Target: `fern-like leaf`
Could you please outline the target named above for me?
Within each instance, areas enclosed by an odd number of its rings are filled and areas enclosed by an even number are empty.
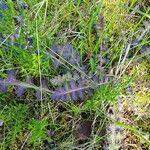
[[[80,80],[76,81],[72,80],[69,84],[70,85],[63,87],[59,87],[58,90],[57,88],[53,94],[52,93],[51,99],[57,101],[73,100],[77,101],[77,100],[81,101],[85,99],[84,98],[88,95],[86,94],[90,94],[92,90],[93,89],[89,86],[87,84],[86,80]]]
[[[82,101],[87,98],[93,94],[94,90],[102,84],[106,83],[110,80],[109,79],[107,76],[103,77],[94,76],[90,78],[93,80],[92,84],[88,79],[81,79],[81,78],[78,80],[77,81],[73,80],[69,82],[69,83],[64,86],[60,87],[57,88],[51,96],[51,99],[55,101],[64,101],[71,100],[78,101]],[[94,85],[93,86],[93,81],[94,83]]]
[[[62,46],[58,45],[56,45],[52,46],[50,50],[51,50],[50,52],[53,57],[58,58],[53,60],[53,65],[57,68],[61,66],[62,65],[59,60],[60,60],[60,56],[61,57],[71,64],[77,66],[81,69],[83,70],[84,68],[84,66],[81,66],[80,63],[81,62],[79,54],[74,50],[71,44],[66,43],[66,44]]]
[[[73,80],[76,81],[80,79],[85,79],[87,78],[83,76],[79,73],[74,71],[73,73],[67,72],[66,74],[55,76],[54,78],[50,79],[51,84],[54,86],[60,86],[64,85],[64,84],[69,82]],[[98,74],[94,74],[90,72],[91,73],[88,73],[89,80],[90,79],[95,83],[107,82],[108,79],[109,78],[103,75],[102,77],[102,75],[97,73]]]
[[[0,79],[0,90],[3,94],[4,93],[8,91],[8,86],[13,85],[15,88],[15,93],[17,97],[19,97],[23,96],[26,90],[27,89],[31,88],[35,90],[36,91],[36,95],[37,99],[41,99],[39,97],[40,94],[39,93],[41,92],[41,88],[33,84],[32,78],[28,76],[25,81],[26,82],[22,82],[18,80],[16,80],[16,72],[15,70],[11,70],[7,72],[7,78],[5,79]],[[48,83],[46,80],[42,80],[42,92],[51,93],[53,93],[53,91],[50,91],[47,86],[47,82]]]

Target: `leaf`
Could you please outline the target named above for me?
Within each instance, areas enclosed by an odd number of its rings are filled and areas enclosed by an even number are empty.
[[[15,91],[16,96],[19,97],[23,96],[27,88],[30,88],[35,89],[36,93],[35,95],[38,100],[41,100],[42,98],[41,92],[43,92],[47,92],[52,94],[51,97],[52,100],[57,101],[62,101],[71,100],[78,101],[82,101],[92,95],[94,90],[97,86],[99,84],[108,82],[108,80],[109,78],[105,76],[104,77],[100,77],[95,75],[91,75],[91,79],[93,82],[92,82],[88,79],[86,79],[83,77],[79,75],[72,75],[72,77],[74,77],[74,79],[78,78],[77,80],[71,80],[67,82],[66,83],[63,79],[61,85],[64,85],[59,87],[54,91],[50,91],[48,88],[48,84],[47,80],[43,79],[42,80],[42,91],[41,90],[41,88],[33,84],[31,76],[30,78],[28,75],[25,81],[26,82],[23,82],[16,80],[16,70],[10,70],[8,71],[7,72],[7,78],[5,79],[1,79],[0,82],[0,91],[3,92],[7,92],[9,84],[10,85],[14,85],[16,90]],[[70,76],[69,72],[64,78],[70,77]],[[94,87],[92,84],[94,83]],[[61,77],[60,78],[61,80]]]
[[[20,97],[23,96],[26,90],[26,87],[20,85],[16,87],[16,89],[15,94],[18,96],[16,97]],[[31,77],[27,76],[26,79],[26,83],[32,84],[33,83]]]
[[[4,93],[8,91],[8,86],[13,85],[14,85],[16,90],[15,91],[16,96],[19,97],[23,96],[27,88],[31,88],[35,90],[36,92],[36,96],[39,100],[39,97],[40,87],[38,87],[35,85],[34,85],[31,77],[27,76],[25,82],[22,82],[18,80],[16,80],[16,72],[15,70],[11,70],[7,72],[7,78],[5,79],[1,79],[0,82],[0,91]],[[42,91],[47,93],[51,93],[53,92],[49,90],[47,86],[47,82],[48,83],[46,80],[42,80]]]
[[[0,83],[0,91],[5,93],[6,91],[7,93],[9,83],[16,81],[15,75],[16,77],[16,71],[14,70],[10,70],[8,71],[7,72],[7,78],[3,80],[1,78]]]
[[[53,45],[50,50],[51,50],[50,52],[52,56],[56,58],[57,59],[53,59],[53,64],[55,67],[56,68],[60,67],[61,66],[63,65],[59,62],[63,60],[61,58],[65,59],[68,62],[73,65],[74,65],[78,66],[82,71],[84,68],[83,64],[81,67],[80,60],[81,62],[79,54],[74,50],[71,44],[66,43],[66,44],[61,46],[59,45]]]
[[[109,81],[109,77],[105,76],[103,76],[103,77],[94,75],[92,76],[91,77],[92,82],[93,80],[92,84],[90,80],[86,79],[83,78],[83,80],[80,76],[80,79],[76,81],[74,80],[72,80],[66,84],[65,82],[64,85],[65,86],[58,87],[51,96],[51,99],[55,101],[64,101],[71,100],[78,101],[82,101],[92,95],[94,91],[99,85],[103,83],[107,83]],[[93,84],[94,82],[94,86]]]
[[[0,10],[7,10],[8,8],[8,7],[5,3],[1,2],[0,3]]]
[[[72,100],[77,101],[81,101],[85,99],[83,98],[86,98],[88,93],[89,95],[93,90],[90,86],[86,85],[86,80],[80,80],[76,81],[72,80],[69,84],[68,86],[62,87],[57,88],[54,92],[51,97],[52,100],[59,101]]]

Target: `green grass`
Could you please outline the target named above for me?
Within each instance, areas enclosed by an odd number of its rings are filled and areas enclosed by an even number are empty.
[[[76,51],[78,51],[82,60],[87,64],[89,72],[98,72],[99,59],[96,55],[100,55],[104,58],[108,58],[108,62],[99,70],[107,69],[110,75],[114,77],[115,83],[103,85],[87,100],[82,103],[70,102],[54,102],[47,96],[40,102],[36,100],[33,89],[27,90],[26,94],[18,100],[15,96],[13,86],[9,88],[9,92],[5,94],[0,93],[0,120],[4,121],[0,129],[0,149],[44,149],[46,141],[49,141],[48,150],[54,146],[53,141],[56,145],[57,149],[66,149],[70,150],[75,148],[82,149],[101,149],[101,144],[107,135],[103,133],[108,124],[114,123],[135,135],[138,140],[136,144],[140,146],[145,135],[150,131],[149,127],[149,119],[141,118],[137,118],[143,115],[140,110],[146,109],[143,113],[147,115],[147,108],[149,95],[146,84],[149,80],[148,61],[139,52],[142,46],[146,46],[150,43],[148,34],[144,34],[141,41],[134,47],[131,46],[132,41],[139,38],[142,34],[138,31],[143,26],[143,22],[148,20],[150,16],[148,6],[148,2],[141,0],[83,0],[70,0],[66,1],[54,0],[42,0],[44,1],[35,0],[31,1],[25,0],[29,8],[23,11],[17,11],[15,3],[11,0],[7,0],[8,10],[5,10],[4,16],[0,21],[0,32],[4,33],[8,37],[4,40],[10,41],[10,37],[15,30],[13,17],[22,15],[24,19],[23,24],[20,29],[20,36],[15,42],[25,44],[25,40],[26,34],[33,38],[33,43],[32,48],[25,50],[19,47],[13,46],[9,47],[7,42],[2,46],[3,43],[0,43],[0,78],[4,78],[6,75],[4,71],[17,68],[20,81],[28,75],[32,76],[41,86],[41,78],[46,77],[51,78],[61,73],[55,69],[52,64],[51,56],[47,54],[47,49],[56,44],[63,44],[68,42],[72,44]],[[123,122],[119,122],[109,117],[107,113],[107,107],[111,106],[117,111],[117,99],[123,96],[125,110],[132,109],[136,112],[132,116],[128,115],[135,121],[133,123]],[[91,135],[84,143],[79,144],[78,138],[74,135],[74,130],[80,120],[88,120],[93,121]],[[128,94],[125,89],[131,85],[136,94],[132,98],[132,94]],[[65,62],[68,67],[80,71],[78,67]],[[149,145],[149,141],[145,139],[145,147]],[[130,104],[129,101],[133,98],[135,101]],[[128,58],[129,51],[133,54]],[[101,47],[106,45],[106,51]],[[138,80],[140,80],[140,88],[139,87]],[[47,134],[53,132],[51,136]],[[141,134],[137,133],[142,130]],[[142,57],[142,60],[137,59]],[[42,85],[40,89],[42,92]],[[145,127],[142,126],[146,123]],[[142,75],[143,79],[140,79]],[[147,26],[144,30],[148,28]]]

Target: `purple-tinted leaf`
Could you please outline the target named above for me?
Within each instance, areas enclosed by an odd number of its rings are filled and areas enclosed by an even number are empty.
[[[7,80],[8,82],[12,82],[16,80],[16,70],[8,70],[7,73]]]
[[[64,88],[60,88],[56,89],[54,94],[51,95],[51,99],[56,101],[60,101],[65,99],[66,97],[64,96],[66,96],[65,92],[66,92]]]
[[[71,81],[70,84],[70,88],[73,89],[77,88],[75,81]],[[75,92],[72,92],[71,97],[74,101],[75,100],[77,99],[77,96]]]
[[[58,59],[60,58],[55,54],[59,54],[59,46],[55,45],[51,47],[51,48],[54,53],[51,54]],[[53,60],[53,64],[55,68],[57,68],[61,65],[60,64],[57,60]]]
[[[79,100],[80,101],[85,100],[83,99],[87,97],[88,96],[84,94],[86,94],[86,90],[88,89],[90,90],[91,88],[89,86],[85,85],[85,81],[83,80],[79,80],[78,82],[74,81],[71,81],[67,88],[65,87],[63,87],[56,89],[56,91],[52,94],[51,99],[57,101],[65,100],[69,100],[71,99],[75,101]]]
[[[31,77],[29,76],[26,77],[26,82],[30,84],[34,83],[33,82]]]
[[[11,83],[15,81],[16,81],[15,75],[16,77],[16,71],[14,70],[10,70],[8,71],[7,72],[7,78],[2,80],[1,78],[0,83],[0,91],[3,92],[7,92],[9,83]]]
[[[99,78],[98,77],[94,75],[92,78],[92,80],[96,83],[100,82],[99,81]]]
[[[0,91],[4,93],[7,92],[8,87],[7,84],[6,84],[2,82],[4,80],[0,80]]]
[[[58,54],[59,52],[59,46],[58,45],[54,45],[51,47],[52,51],[53,51]]]
[[[8,7],[5,3],[1,2],[0,3],[0,10],[7,10],[8,8]]]
[[[53,65],[57,68],[61,66],[62,64],[59,62],[61,61],[60,57],[61,57],[71,64],[74,65],[78,66],[81,70],[82,68],[81,64],[80,66],[80,61],[81,61],[78,53],[73,49],[72,45],[67,43],[68,44],[62,45],[64,46],[56,45],[55,45],[51,47],[51,51],[50,52],[53,57],[57,58],[58,59],[53,59]]]
[[[36,92],[36,96],[37,100],[41,100],[42,99],[42,95],[40,90],[37,90]]]
[[[19,97],[23,96],[23,95],[25,92],[25,88],[20,86],[18,86],[15,92],[16,96]]]
[[[72,80],[69,82],[67,86],[64,86],[60,88],[60,87],[55,90],[51,97],[52,100],[59,101],[71,100],[78,101],[82,101],[87,98],[93,94],[94,90],[97,87],[102,83],[107,83],[109,78],[107,76],[103,77],[99,77],[95,75],[91,77],[91,80],[93,80],[95,84],[93,86],[93,81],[91,85],[91,82],[87,79],[80,79],[76,81]]]
[[[16,89],[15,93],[17,97],[19,97],[23,96],[26,90],[26,87],[24,87],[20,85],[16,87]],[[26,80],[26,83],[32,84],[32,80],[30,76],[27,76],[25,82]]]
[[[63,49],[63,55],[65,59],[71,59],[75,61],[75,60],[76,59],[72,57],[77,57],[77,54],[76,54],[74,49],[73,49],[72,45],[71,45],[67,43],[68,44],[66,44],[62,47]],[[77,62],[73,62],[75,63]]]

